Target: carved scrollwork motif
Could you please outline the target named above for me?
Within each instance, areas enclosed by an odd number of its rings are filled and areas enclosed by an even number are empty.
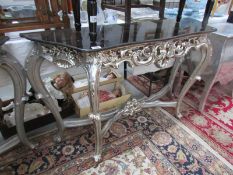
[[[61,46],[42,46],[42,56],[51,62],[52,62],[58,66],[58,67],[65,68],[69,68],[74,66],[77,65],[78,59],[78,54],[76,50]]]
[[[43,50],[43,57],[54,63],[58,66],[63,68],[67,68],[84,63],[88,63],[93,64],[93,58],[97,58],[100,64],[105,67],[109,67],[118,68],[121,63],[127,61],[131,67],[142,65],[146,65],[153,64],[160,68],[165,68],[169,63],[174,61],[175,58],[184,56],[186,51],[188,47],[194,47],[201,43],[206,43],[206,37],[200,36],[199,37],[185,38],[181,39],[164,41],[152,43],[132,45],[110,49],[94,52],[84,52],[82,53],[78,52],[74,49],[61,46],[47,46],[49,45],[42,46]]]
[[[98,57],[102,60],[102,64],[106,67],[113,67],[117,68],[122,62],[126,61],[128,62],[130,66],[135,67],[133,66],[155,64],[158,68],[163,68],[167,66],[169,62],[173,61],[175,57],[180,57],[184,55],[187,48],[191,46],[195,46],[202,42],[205,42],[204,38],[200,37],[194,37],[192,38],[185,38],[181,40],[174,40],[163,42],[156,42],[156,44],[152,43],[148,44],[144,44],[133,46],[128,46],[123,48],[119,48],[110,50],[103,51],[99,53],[98,52]]]
[[[123,112],[123,115],[130,116],[132,116],[136,113],[140,111],[142,110],[140,109],[142,109],[140,104],[136,99],[132,99],[132,100],[127,102],[122,112]]]

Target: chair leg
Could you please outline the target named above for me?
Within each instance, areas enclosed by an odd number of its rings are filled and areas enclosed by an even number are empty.
[[[127,62],[124,62],[124,79],[127,79]]]
[[[180,22],[180,21],[182,17],[183,10],[186,2],[186,0],[180,0],[179,5],[178,13],[176,21],[179,22]]]

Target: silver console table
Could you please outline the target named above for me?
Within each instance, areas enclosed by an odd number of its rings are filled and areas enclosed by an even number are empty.
[[[89,30],[86,28],[82,28],[81,32],[68,29],[49,31],[21,34],[21,36],[35,42],[35,46],[27,60],[25,67],[28,78],[39,99],[43,101],[55,117],[58,130],[58,135],[55,137],[57,141],[61,140],[64,128],[81,126],[83,125],[94,124],[96,140],[95,153],[94,157],[97,162],[101,159],[102,147],[102,139],[113,123],[120,118],[126,116],[130,116],[143,108],[159,106],[175,107],[177,117],[182,117],[179,112],[180,106],[185,94],[201,74],[208,63],[212,53],[211,45],[207,36],[211,32],[216,30],[211,27],[205,27],[198,21],[191,19],[183,19],[178,23],[172,19],[165,19],[161,21],[152,21],[148,20],[129,24],[118,24],[98,27],[96,38],[89,37]],[[138,99],[130,99],[123,108],[104,113],[99,112],[98,92],[100,72],[103,67],[111,67],[118,68],[121,63],[126,62],[131,66],[136,66],[154,64],[161,69],[175,59],[175,61],[169,81],[167,85],[162,90],[148,98]],[[62,120],[57,108],[52,98],[44,86],[40,76],[40,68],[42,63],[45,59],[49,60],[59,67],[66,68],[82,66],[86,71],[89,83],[89,97],[91,105],[91,112],[87,118],[81,119],[78,118]],[[167,93],[172,91],[175,76],[180,66],[185,59],[185,56],[192,50],[200,50],[202,54],[198,64],[190,77],[182,89],[177,101],[165,102],[158,100]],[[102,126],[102,120],[107,120],[106,124]]]

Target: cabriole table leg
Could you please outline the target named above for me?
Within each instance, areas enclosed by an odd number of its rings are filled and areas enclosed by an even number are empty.
[[[94,158],[96,162],[100,161],[101,160],[102,146],[102,139],[103,137],[101,133],[102,126],[101,125],[101,116],[99,110],[99,98],[98,94],[99,86],[99,81],[101,69],[101,62],[99,62],[97,58],[93,58],[93,62],[86,65],[85,68],[87,75],[88,79],[89,97],[90,102],[91,112],[89,115],[89,118],[93,120],[94,127],[95,133],[95,153]]]
[[[53,99],[43,84],[40,74],[40,68],[44,58],[41,57],[41,48],[37,45],[36,45],[30,56],[27,58],[25,66],[27,75],[30,83],[32,87],[36,93],[38,99],[41,99],[50,110],[54,117],[55,118],[58,129],[58,135],[57,135],[54,137],[55,141],[60,142],[62,137],[64,128],[64,124],[60,114],[59,111],[58,107],[55,103]]]

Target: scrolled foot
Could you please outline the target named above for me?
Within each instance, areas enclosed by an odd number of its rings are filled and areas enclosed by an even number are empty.
[[[39,144],[37,143],[32,143],[28,146],[32,149],[35,150],[37,149]]]
[[[181,113],[177,113],[177,117],[180,118],[184,117],[183,116]]]
[[[57,143],[61,142],[62,139],[60,135],[54,135],[53,140]]]
[[[194,78],[198,81],[201,81],[202,77],[201,79],[201,76],[197,76]]]
[[[95,162],[99,162],[101,159],[101,155],[94,155],[94,158]]]

